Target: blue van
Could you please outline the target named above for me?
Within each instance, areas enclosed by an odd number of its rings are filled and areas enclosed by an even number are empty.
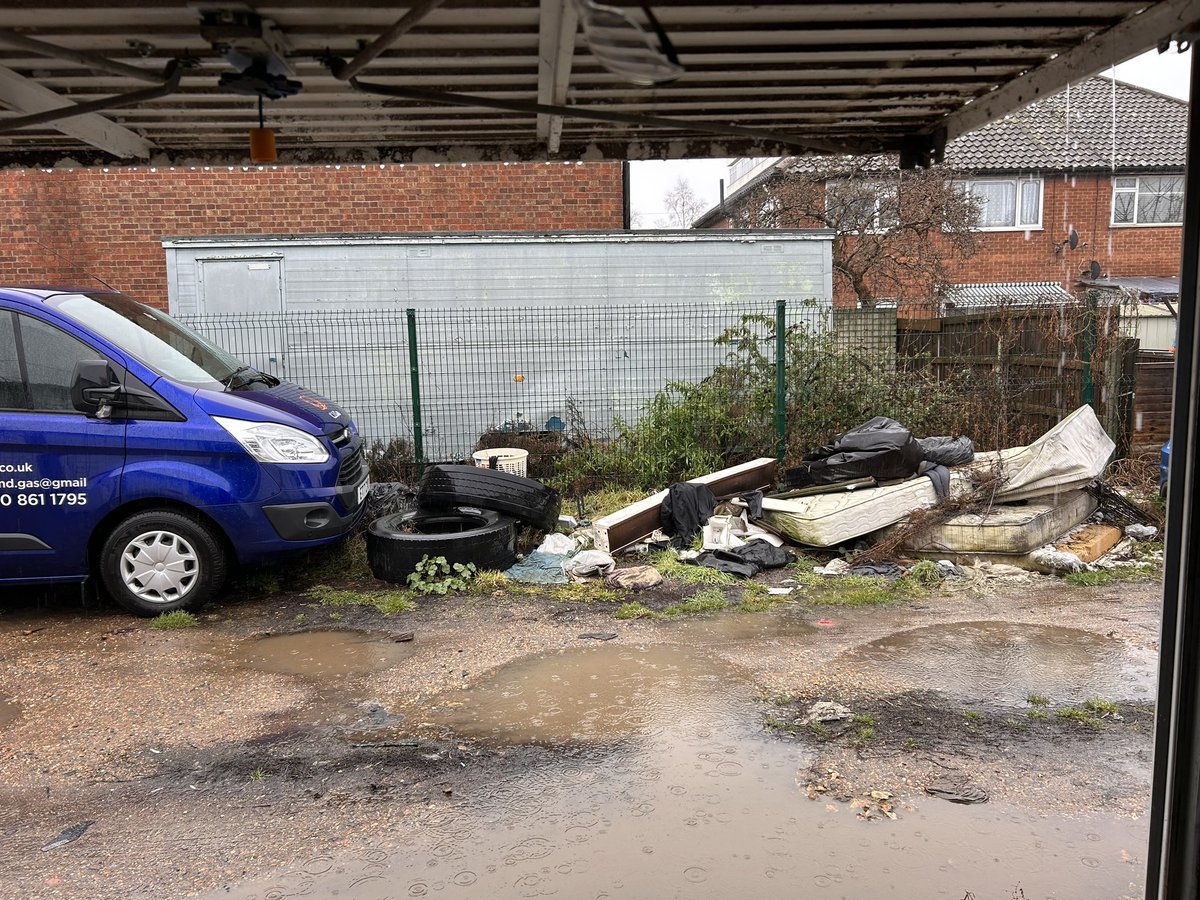
[[[232,564],[253,564],[344,538],[363,514],[369,483],[361,439],[347,413],[324,397],[251,368],[163,313],[115,291],[0,289],[0,585],[98,579],[112,599],[141,616],[197,607],[215,594]]]

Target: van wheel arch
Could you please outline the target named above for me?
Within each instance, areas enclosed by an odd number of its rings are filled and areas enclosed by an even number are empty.
[[[221,553],[224,558],[226,572],[237,562],[236,551],[229,537],[216,521],[198,509],[187,504],[163,498],[149,498],[126,504],[111,511],[97,524],[90,537],[88,546],[89,578],[103,589],[103,582],[100,576],[100,561],[101,551],[109,537],[124,521],[139,513],[148,512],[174,512],[196,520],[207,528],[219,544]]]

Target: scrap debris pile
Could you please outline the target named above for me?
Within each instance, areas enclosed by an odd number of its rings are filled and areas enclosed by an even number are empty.
[[[680,483],[589,524],[560,514],[560,497],[546,485],[514,473],[475,466],[438,465],[429,469],[416,493],[416,508],[377,518],[368,528],[368,555],[376,577],[401,582],[425,554],[502,571],[516,581],[555,584],[601,578],[610,587],[629,591],[655,586],[662,576],[650,566],[618,566],[615,556],[632,551],[670,548],[683,561],[746,579],[796,560],[787,544],[851,557],[817,569],[822,574],[869,574],[890,578],[901,573],[896,561],[936,560],[939,572],[954,573],[967,564],[994,574],[1005,572],[1067,573],[1120,565],[1131,557],[1133,542],[1153,538],[1156,532],[1139,509],[1099,480],[1115,448],[1090,406],[1082,406],[1029,446],[977,453],[967,437],[918,438],[897,421],[879,416],[812,451],[776,485],[776,459],[762,458]],[[523,525],[547,535],[537,549],[521,558],[516,552],[516,534]]]

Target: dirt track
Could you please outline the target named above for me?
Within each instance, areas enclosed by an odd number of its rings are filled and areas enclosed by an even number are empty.
[[[164,633],[109,609],[83,609],[67,594],[43,603],[20,597],[0,618],[1,699],[10,697],[19,716],[0,728],[0,828],[7,848],[0,865],[0,895],[7,897],[181,897],[266,874],[309,853],[393,833],[407,818],[538,766],[556,752],[532,747],[496,747],[452,733],[443,714],[500,666],[530,654],[591,645],[580,633],[617,632],[616,645],[692,647],[745,673],[762,698],[757,712],[779,741],[797,744],[811,763],[810,782],[836,769],[844,799],[881,786],[901,797],[921,797],[922,785],[937,773],[953,773],[987,790],[994,801],[1041,812],[1081,811],[1136,819],[1148,804],[1153,661],[1157,648],[1159,588],[1152,584],[1072,589],[1049,577],[1012,583],[996,579],[971,590],[942,591],[891,606],[842,609],[793,603],[758,614],[727,612],[675,622],[614,621],[612,604],[553,603],[536,597],[428,599],[413,613],[384,618],[372,610],[312,608],[296,595],[233,599],[201,616],[200,628]],[[373,641],[355,665],[317,677],[272,671],[254,655],[264,636],[322,628],[360,631]],[[1060,681],[1066,694],[1098,684],[1121,711],[1093,726],[1058,714],[1080,704],[1053,694]],[[859,717],[824,732],[791,725],[817,699],[839,700]],[[43,853],[40,848],[64,829],[86,821],[95,822],[76,842]],[[1009,656],[1024,662],[1004,674],[1011,684],[987,687],[985,667]],[[937,657],[963,661],[962,640],[984,647],[973,675]],[[1052,704],[1043,718],[1022,698],[1045,689]],[[937,637],[889,650],[888,641],[905,634]],[[1003,640],[977,623],[1018,623]],[[1065,638],[1078,642],[1060,661],[1046,658]],[[411,645],[388,640],[401,629],[416,632]],[[1071,671],[1080,664],[1091,667],[1082,682]],[[949,692],[931,690],[944,675]]]

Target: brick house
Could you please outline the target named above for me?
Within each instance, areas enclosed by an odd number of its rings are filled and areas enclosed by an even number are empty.
[[[622,162],[556,163],[416,165],[116,167],[109,169],[12,169],[0,171],[0,283],[89,283],[91,274],[153,305],[167,309],[167,282],[162,238],[223,234],[433,232],[497,230],[618,230],[625,225],[625,180]]]
[[[974,255],[954,263],[950,287],[939,299],[942,305],[984,303],[1002,298],[1021,299],[1078,290],[1081,280],[1120,287],[1148,277],[1177,279],[1180,266],[1183,208],[1183,176],[1187,136],[1187,103],[1145,89],[1102,78],[1091,78],[948,143],[944,165],[955,171],[982,206]],[[782,157],[771,160],[739,160],[730,167],[735,178],[722,204],[706,213],[694,225],[700,228],[731,227],[731,216],[756,196],[756,189],[798,167],[810,171],[821,163],[811,158]],[[835,285],[835,300],[842,306],[854,306],[859,298],[844,281]],[[896,297],[900,304],[933,300],[912,294]]]

